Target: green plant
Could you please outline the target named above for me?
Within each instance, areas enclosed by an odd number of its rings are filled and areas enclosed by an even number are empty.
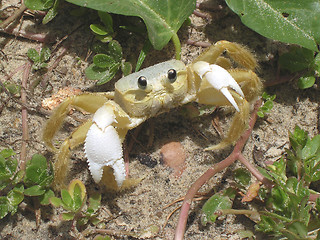
[[[304,89],[312,87],[315,83],[316,79],[320,77],[320,55],[309,49],[296,47],[292,47],[289,52],[282,54],[279,58],[279,64],[281,68],[289,71],[292,73],[301,72],[302,76],[298,79],[298,86],[300,89]]]
[[[25,0],[24,3],[26,6],[28,8],[32,10],[45,11],[47,11],[46,16],[43,18],[42,23],[45,24],[52,20],[58,13],[59,3],[60,5],[60,0]]]
[[[7,90],[10,94],[15,95],[16,95],[20,94],[21,88],[21,86],[13,83],[7,82],[3,83],[3,86],[0,86],[0,92]],[[5,90],[3,89],[4,87],[5,89]]]
[[[80,0],[68,0],[68,2],[84,7],[106,12],[128,16],[136,16],[142,18],[146,25],[148,32],[148,37],[153,47],[158,50],[162,49],[176,34],[176,33],[180,28],[185,20],[189,17],[195,8],[196,1],[192,0],[179,0],[172,2],[168,0],[157,1],[143,0],[139,1],[125,0],[120,0],[116,1],[110,0],[98,0],[92,1]]]
[[[48,198],[54,196],[53,191],[49,188],[53,179],[52,165],[48,166],[45,158],[41,155],[37,154],[33,155],[32,159],[26,163],[26,171],[18,170],[18,162],[15,157],[15,152],[11,149],[5,149],[0,152],[0,188],[2,195],[0,198],[0,219],[11,213],[12,215],[17,212],[19,204],[27,197],[36,197],[40,199],[40,204],[45,205],[49,204]]]
[[[35,70],[39,70],[47,67],[47,63],[46,63],[50,58],[51,52],[49,48],[47,47],[45,47],[41,49],[40,53],[36,52],[38,51],[32,48],[28,50],[27,55],[33,63],[32,68]]]
[[[234,189],[230,188],[229,188],[227,189],[221,193],[217,193],[210,197],[205,203],[202,208],[202,212],[201,221],[202,225],[207,225],[207,223],[214,223],[218,217],[220,215],[216,212],[225,209],[230,209],[232,206],[236,193]]]
[[[24,184],[26,188],[23,193],[27,196],[35,196],[39,197],[40,203],[42,205],[49,205],[49,198],[54,196],[54,192],[49,188],[53,180],[53,167],[51,161],[48,166],[46,158],[39,154],[33,155],[31,160],[27,162],[24,180]]]
[[[98,15],[102,24],[99,23],[90,25],[90,28],[92,31],[96,36],[96,38],[102,42],[110,42],[113,38],[114,33],[113,26],[113,21],[112,17],[109,13],[105,12],[98,11]]]
[[[97,83],[99,85],[106,83],[112,79],[120,68],[124,76],[130,74],[132,70],[132,66],[130,62],[126,62],[123,59],[123,54],[121,45],[115,40],[113,40],[114,31],[113,28],[113,22],[112,17],[109,13],[105,12],[98,11],[99,18],[102,24],[99,23],[90,25],[90,28],[95,35],[98,42],[93,43],[93,50],[96,54],[93,58],[93,63],[85,70],[86,76],[90,79],[94,80],[98,80]]]
[[[23,195],[24,188],[21,182],[23,178],[23,171],[18,171],[18,162],[15,157],[15,152],[10,149],[5,149],[0,152],[0,188],[1,192],[0,201],[0,220],[8,214],[11,213],[12,215],[17,212],[18,206],[24,199],[24,193]]]
[[[299,0],[285,1],[263,0],[225,0],[228,6],[240,17],[242,22],[248,27],[268,38],[281,41],[286,43],[297,44],[313,51],[318,51],[317,43],[318,45],[320,42],[320,33],[319,29],[320,27],[318,17],[320,13],[320,4],[318,0],[305,0],[303,1]]]
[[[87,199],[86,189],[83,183],[80,180],[76,179],[69,184],[68,189],[61,189],[61,198],[53,197],[50,198],[50,203],[55,207],[62,207],[66,212],[61,213],[61,220],[68,221],[72,220],[77,227],[80,227],[86,224],[91,223],[94,225],[96,225],[102,221],[97,218],[99,207],[100,209],[101,195],[99,194],[95,194],[91,196],[88,201],[89,203],[87,207],[86,203]]]
[[[93,58],[93,63],[86,68],[85,73],[88,78],[94,80],[98,80],[97,83],[99,85],[103,84],[109,81],[113,78],[120,68],[125,76],[132,72],[131,71],[132,68],[130,63],[122,61],[122,48],[120,44],[116,40],[112,40],[106,44],[100,43],[95,43],[93,49],[97,54]]]
[[[268,95],[265,91],[262,95],[262,97],[264,101],[264,102],[263,106],[260,107],[257,113],[258,116],[262,118],[266,115],[265,114],[270,112],[273,107],[274,106],[273,101],[276,97],[276,95]]]
[[[234,196],[225,192],[234,193],[235,189],[228,189],[223,193],[216,193],[205,203],[202,209],[203,214],[202,219],[202,224],[215,222],[218,216],[228,214],[245,214],[256,222],[255,229],[273,236],[279,239],[319,239],[320,235],[319,231],[320,227],[319,215],[320,205],[319,193],[312,187],[312,183],[317,182],[320,178],[320,134],[311,139],[308,137],[308,133],[297,127],[289,136],[291,148],[287,150],[287,156],[280,159],[267,167],[267,169],[260,169],[264,176],[273,182],[272,188],[268,189],[264,187],[253,190],[249,193],[259,197],[265,204],[265,206],[256,207],[264,210],[239,210],[231,208],[233,203]],[[242,191],[248,187],[250,183],[250,176],[246,170],[238,169],[234,173],[235,187]],[[316,199],[315,204],[312,204],[311,199]]]

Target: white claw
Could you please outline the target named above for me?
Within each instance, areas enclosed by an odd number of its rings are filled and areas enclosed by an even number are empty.
[[[221,92],[228,100],[233,106],[236,110],[236,111],[240,112],[240,110],[238,106],[233,97],[227,88],[221,88],[220,92],[221,90]]]
[[[86,137],[85,144],[85,153],[88,160],[89,169],[93,178],[96,183],[99,183],[102,177],[103,171],[103,166],[111,166],[114,170],[115,178],[119,187],[121,186],[125,178],[125,170],[123,157],[122,144],[117,132],[115,128],[111,124],[115,121],[113,111],[111,107],[105,105],[98,109],[93,118],[93,123],[88,132]]]
[[[216,89],[222,93],[234,107],[237,111],[240,111],[238,106],[228,89],[229,87],[231,88],[244,98],[244,95],[239,85],[238,84],[230,74],[228,71],[221,67],[215,64],[211,65],[208,63],[203,61],[199,61],[194,64],[194,69],[201,79],[206,78],[209,83]]]

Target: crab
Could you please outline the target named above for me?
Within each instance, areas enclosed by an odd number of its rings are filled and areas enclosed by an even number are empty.
[[[126,76],[117,81],[113,92],[97,93],[84,93],[69,97],[56,108],[44,127],[43,140],[50,149],[55,152],[55,161],[54,166],[56,187],[61,188],[64,184],[70,165],[70,151],[84,142],[84,150],[93,180],[97,183],[101,181],[105,167],[111,167],[117,184],[120,188],[126,178],[122,145],[128,130],[135,128],[148,119],[181,105],[194,101],[199,103],[220,106],[233,106],[235,113],[227,135],[219,144],[208,147],[204,150],[211,150],[220,149],[230,145],[238,139],[246,128],[249,117],[251,102],[261,93],[262,85],[261,81],[254,71],[257,67],[257,62],[252,53],[240,44],[224,41],[220,41],[210,47],[190,64],[186,66],[181,60],[171,60],[157,64]],[[61,127],[71,107],[91,113],[93,117],[78,127],[61,145],[58,149],[53,145],[52,141],[55,135]]]

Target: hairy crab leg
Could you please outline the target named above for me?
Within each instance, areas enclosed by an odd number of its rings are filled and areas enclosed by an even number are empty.
[[[65,180],[70,167],[70,151],[84,142],[86,136],[89,129],[92,124],[92,120],[91,119],[86,122],[80,126],[73,132],[69,138],[68,138],[63,142],[55,155],[54,170],[55,171],[54,188],[58,190],[65,187]]]
[[[204,61],[213,64],[217,63],[218,58],[225,52],[229,57],[242,66],[247,69],[254,70],[258,66],[257,62],[255,58],[251,52],[241,45],[236,43],[223,40],[217,42],[206,50],[206,51],[194,60],[194,62],[200,61]]]
[[[43,139],[46,145],[53,151],[57,151],[57,149],[53,146],[52,142],[53,138],[58,131],[61,127],[63,123],[65,118],[69,112],[72,107],[80,109],[90,113],[93,113],[100,107],[108,100],[105,96],[101,95],[85,94],[77,95],[68,98],[57,107],[52,114],[46,123],[44,128],[43,135]]]
[[[90,94],[83,94],[79,95],[76,95],[68,98],[56,108],[46,123],[43,133],[43,139],[45,143],[51,150],[55,152],[55,160],[54,165],[55,177],[54,184],[56,189],[60,189],[64,186],[64,182],[68,172],[70,163],[70,150],[83,143],[85,139],[87,133],[93,121],[89,120],[83,124],[79,127],[72,133],[70,137],[65,140],[58,149],[53,145],[52,141],[55,135],[61,127],[63,123],[65,118],[69,112],[71,108],[75,108],[80,109],[86,111],[90,113],[94,113],[100,107],[108,100],[108,95],[98,94],[100,95]]]

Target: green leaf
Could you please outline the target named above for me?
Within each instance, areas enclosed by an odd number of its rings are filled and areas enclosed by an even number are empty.
[[[311,157],[315,156],[315,155],[320,153],[320,135],[316,135],[312,140],[308,140],[305,145],[303,149],[302,150],[302,157],[303,159],[307,159]]]
[[[95,34],[102,36],[107,35],[109,33],[107,28],[106,27],[99,24],[92,24],[91,23],[90,28]]]
[[[274,209],[277,211],[283,212],[288,207],[289,197],[287,193],[281,188],[277,186],[278,187],[274,187],[271,192],[272,196],[272,198],[268,199],[269,204],[271,204],[273,209]]]
[[[39,168],[38,166],[32,165],[33,166],[29,166],[26,170],[25,181],[27,186],[31,186],[31,185],[40,183],[40,176],[42,172]]]
[[[302,76],[304,77],[300,77],[298,81],[298,87],[301,89],[305,89],[309,88],[313,86],[315,82],[315,77],[313,76]]]
[[[82,226],[86,225],[89,221],[89,218],[87,217],[82,217],[78,220],[77,221],[77,226]]]
[[[208,222],[213,223],[215,222],[218,216],[218,215],[214,213],[219,210],[226,209],[230,209],[232,206],[233,201],[227,196],[221,195],[220,193],[216,193],[218,194],[215,194],[207,200],[205,204],[203,205],[202,210],[203,214],[201,218],[201,224],[205,226]]]
[[[86,68],[85,73],[88,79],[97,80],[98,80],[97,84],[100,85],[101,85],[108,82],[109,81],[114,77],[119,68],[121,64],[122,63],[116,63],[109,68],[111,69],[105,69],[97,67],[95,64],[88,65],[90,66]]]
[[[3,149],[0,153],[0,155],[4,157],[4,158],[8,158],[13,156],[17,154],[11,149]]]
[[[41,62],[45,62],[49,60],[50,59],[51,51],[48,47],[43,47],[40,52],[40,60]],[[42,155],[38,155],[40,156],[44,158]]]
[[[15,170],[16,171],[18,164],[17,159],[7,159],[6,162],[6,167],[7,171],[11,174],[14,174]]]
[[[233,176],[236,182],[242,186],[248,186],[251,180],[251,176],[249,172],[246,169],[240,168],[238,169],[237,169],[233,172]]]
[[[29,166],[34,165],[32,166],[36,166],[40,169],[43,170],[47,169],[47,161],[45,157],[40,154],[34,154],[31,159],[29,163],[28,164]]]
[[[129,62],[122,62],[121,65],[121,70],[124,76],[126,76],[132,73],[132,64]]]
[[[287,43],[297,44],[314,51],[318,51],[316,42],[320,43],[320,26],[319,22],[320,8],[320,2],[317,0],[303,0],[305,1],[297,0],[284,1],[274,0],[226,0],[227,5],[236,13],[240,16],[242,22],[247,26],[262,35],[269,38]]]
[[[94,237],[94,240],[112,240],[112,238],[108,236],[106,236],[98,235]]]
[[[38,185],[35,185],[29,188],[25,189],[25,195],[30,196],[38,196],[43,195],[46,191],[46,190],[42,188],[42,187]]]
[[[12,185],[15,185],[22,181],[24,176],[24,172],[25,171],[21,170],[17,172],[12,180]]]
[[[298,126],[295,126],[294,132],[289,134],[289,137],[290,143],[292,147],[295,151],[300,150],[304,147],[307,142],[308,138],[308,133],[303,130]]]
[[[83,203],[82,195],[81,190],[81,188],[77,183],[74,188],[73,195],[74,204],[74,208],[75,210],[79,210],[81,207]]]
[[[152,46],[150,41],[148,40],[147,40],[144,45],[141,51],[140,52],[137,62],[135,70],[135,72],[139,71],[147,55],[147,54],[150,50]]]
[[[58,10],[60,2],[60,0],[55,0],[55,1],[52,8],[50,9],[49,10],[45,16],[42,21],[42,24],[46,24],[52,20],[53,20],[56,15],[58,14]]]
[[[34,62],[38,62],[40,60],[40,56],[39,53],[34,49],[32,48],[28,50],[27,55],[30,59],[31,60]]]
[[[69,209],[71,210],[75,209],[73,207],[73,200],[70,194],[66,189],[62,189],[61,191],[61,195],[62,201],[64,205],[65,209],[66,207],[68,211]]]
[[[268,172],[278,183],[279,184],[283,184],[287,181],[286,170],[286,164],[283,158],[278,159],[280,160],[274,162],[272,165],[269,165],[266,167],[272,171]]]
[[[279,64],[281,68],[288,70],[293,73],[296,72],[306,69],[313,68],[314,62],[314,51],[305,48],[297,47],[292,47],[289,52],[282,54],[279,58]]]
[[[103,69],[106,68],[110,68],[114,63],[115,65],[115,61],[113,57],[112,59],[112,57],[105,54],[98,54],[93,57],[93,63],[94,63],[96,67]]]
[[[54,193],[50,188],[49,190],[44,193],[44,194],[39,197],[40,203],[42,205],[46,205],[50,204],[50,203],[49,199],[53,197],[54,197],[55,194]]]
[[[24,3],[26,6],[28,8],[32,10],[46,10],[52,7],[53,6],[54,0],[25,0]]]
[[[318,211],[319,213],[320,211],[320,198],[319,196],[316,200],[316,208]]]
[[[288,231],[283,234],[288,237],[290,239],[307,239],[308,231],[307,227],[304,223],[296,221],[297,222],[293,222],[287,226]]]
[[[317,54],[314,59],[314,64],[315,64],[314,69],[316,72],[316,74],[319,78],[320,76],[320,54]]]
[[[94,42],[92,46],[92,50],[96,53],[99,54],[99,53],[108,55],[108,45],[104,43],[100,42]]]
[[[61,216],[64,221],[69,221],[74,219],[75,213],[71,212],[66,212],[68,213],[62,213]]]
[[[77,5],[86,7],[101,11],[129,16],[136,16],[141,17],[147,26],[148,36],[154,48],[158,50],[162,49],[179,29],[183,23],[191,14],[195,8],[196,0],[178,0],[174,1],[164,0],[159,1],[149,0],[142,0],[138,1],[132,0],[91,0],[69,0],[67,1]]]
[[[122,52],[122,48],[120,44],[115,40],[111,41],[110,41],[108,45],[108,55],[110,55],[115,61],[120,63],[122,59],[123,54]]]
[[[89,205],[88,209],[90,209],[94,212],[95,212],[100,208],[101,198],[101,194],[97,193],[93,194],[92,194],[89,199]]]
[[[26,185],[30,187],[31,186],[36,184],[44,187],[50,185],[53,179],[53,174],[51,170],[52,169],[48,169],[47,162],[46,158],[43,156],[39,154],[34,154],[29,162],[27,162],[25,180]]]
[[[17,168],[18,164],[17,159],[11,157],[11,153],[2,151],[3,154],[0,154],[0,190],[4,189],[7,185],[16,183],[16,181],[14,181],[16,178],[15,172]],[[9,158],[4,158],[3,155],[8,157]]]
[[[7,84],[4,84],[6,88],[10,93],[14,95],[19,94],[21,90],[21,86],[16,84],[9,83],[5,83]]]
[[[279,229],[283,228],[283,224],[281,222],[276,223],[271,217],[267,216],[261,215],[261,220],[256,226],[255,224],[255,229],[259,231],[270,233],[279,231]]]
[[[103,23],[107,32],[112,34],[113,32],[113,22],[112,17],[109,13],[100,11],[98,11],[98,14],[102,23]]]
[[[9,202],[11,206],[17,206],[22,202],[24,198],[24,193],[23,195],[24,189],[24,188],[22,184],[21,184],[17,186],[16,186],[9,192],[7,196],[8,202]]]
[[[51,197],[50,196],[49,201],[54,207],[59,207],[63,205],[62,200],[59,198],[55,197]]]
[[[0,199],[0,219],[4,218],[9,212],[9,202],[7,198],[8,197],[1,196]]]

